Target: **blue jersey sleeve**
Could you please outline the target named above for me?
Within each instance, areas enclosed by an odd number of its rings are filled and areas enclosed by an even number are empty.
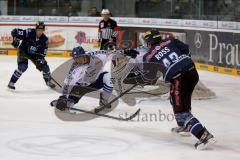
[[[28,29],[24,30],[22,29],[16,28],[12,30],[11,34],[12,36],[17,38],[21,40],[24,40],[28,38],[30,34],[32,34],[36,31],[33,29]]]
[[[26,38],[26,30],[16,28],[14,29],[13,29],[11,33],[12,37],[18,38],[18,39],[22,40]]]
[[[186,55],[191,56],[190,49],[189,51],[189,46],[186,44],[177,39],[174,38],[173,43],[174,41],[175,46],[179,47],[178,48],[181,52],[181,53]]]

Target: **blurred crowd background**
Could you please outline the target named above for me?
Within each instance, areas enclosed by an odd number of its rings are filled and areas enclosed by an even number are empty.
[[[100,13],[103,8],[108,8],[111,12],[112,16],[117,17],[134,17],[157,18],[163,18],[186,19],[215,20],[224,21],[240,21],[240,0],[0,0],[0,15],[27,15],[50,16],[100,16]]]

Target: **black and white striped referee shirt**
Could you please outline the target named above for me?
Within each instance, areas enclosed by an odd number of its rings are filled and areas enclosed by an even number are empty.
[[[110,18],[106,21],[102,20],[99,22],[98,37],[100,39],[105,39],[116,38],[118,34],[119,28],[117,25],[117,22],[114,20]]]

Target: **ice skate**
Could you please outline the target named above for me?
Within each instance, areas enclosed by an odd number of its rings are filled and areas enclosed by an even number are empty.
[[[195,145],[195,148],[198,150],[203,150],[207,148],[209,146],[215,143],[216,141],[213,135],[206,130],[205,130],[203,134],[199,140]]]
[[[50,81],[48,81],[47,80],[46,85],[51,88],[55,88],[57,86],[55,84]]]
[[[10,90],[15,90],[16,89],[14,85],[16,84],[12,82],[9,82],[8,87]]]

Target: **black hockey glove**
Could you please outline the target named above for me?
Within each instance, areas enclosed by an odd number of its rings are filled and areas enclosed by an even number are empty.
[[[14,37],[12,43],[11,43],[14,48],[18,48],[18,47],[20,43],[20,39],[18,39]]]
[[[60,96],[58,99],[55,107],[60,110],[63,111],[65,111],[67,109],[68,105],[67,106],[68,100],[65,96]]]
[[[42,71],[43,67],[46,62],[45,59],[37,59],[35,63],[36,67],[39,71]]]
[[[18,33],[18,28],[17,30],[16,28],[12,30],[11,33],[12,37],[17,37]]]
[[[125,55],[135,59],[139,53],[139,52],[133,49],[126,49],[128,50],[124,50],[124,53]]]

